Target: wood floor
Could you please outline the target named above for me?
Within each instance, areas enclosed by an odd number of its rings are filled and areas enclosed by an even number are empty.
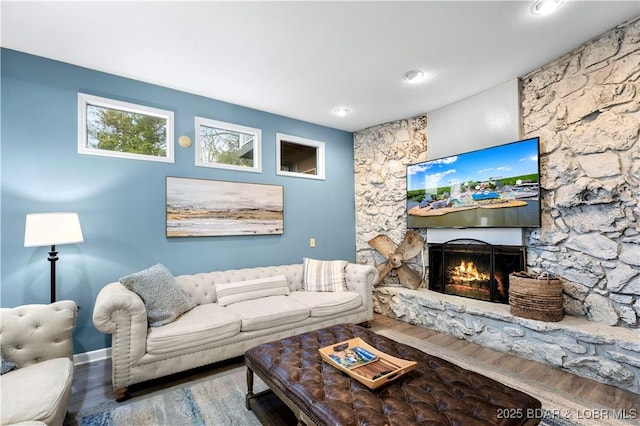
[[[640,395],[561,371],[537,362],[527,360],[497,351],[444,334],[412,325],[374,313],[371,330],[392,329],[433,344],[458,352],[463,356],[472,357],[479,363],[501,368],[519,376],[526,380],[550,386],[594,403],[595,405],[617,410],[632,410],[640,406]],[[79,411],[96,410],[115,399],[111,384],[111,360],[104,360],[76,367],[71,399],[65,425],[70,426],[77,425],[80,419],[76,417]],[[148,394],[162,388],[190,382],[242,364],[244,360],[240,357],[191,371],[187,374],[179,374],[145,383],[144,386],[133,386],[130,390],[133,398]],[[266,421],[262,419],[264,423],[279,423]]]

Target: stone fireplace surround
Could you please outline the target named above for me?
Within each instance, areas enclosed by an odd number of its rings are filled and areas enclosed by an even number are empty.
[[[640,347],[637,330],[594,323],[582,317],[565,316],[560,322],[545,322],[517,317],[510,314],[508,305],[477,300],[444,294],[425,289],[411,290],[397,286],[377,286],[373,292],[374,311],[392,318],[444,333],[497,350],[539,362],[636,393],[640,394]]]

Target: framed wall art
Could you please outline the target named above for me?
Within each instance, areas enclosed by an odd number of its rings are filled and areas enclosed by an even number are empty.
[[[284,207],[283,186],[260,184],[173,177],[166,177],[166,237],[222,236],[241,235],[263,235],[284,234]]]

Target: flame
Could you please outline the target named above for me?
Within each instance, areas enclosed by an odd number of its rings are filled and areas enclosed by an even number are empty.
[[[486,280],[490,278],[488,274],[479,272],[473,262],[469,261],[461,260],[460,265],[455,267],[454,271],[460,278],[463,281]]]

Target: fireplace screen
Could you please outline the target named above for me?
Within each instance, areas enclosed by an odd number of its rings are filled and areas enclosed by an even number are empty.
[[[488,244],[481,241],[464,239],[466,240],[453,240],[443,244],[429,243],[429,289],[449,294],[500,303],[508,303],[509,273],[524,270],[524,248],[515,246],[500,246]]]

